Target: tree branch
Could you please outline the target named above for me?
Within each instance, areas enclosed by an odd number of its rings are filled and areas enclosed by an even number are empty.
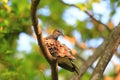
[[[93,17],[94,16],[87,11],[84,11],[89,17],[98,23],[103,25],[110,33],[111,31],[111,29],[105,24]]]
[[[111,31],[111,29],[105,24],[93,17],[93,15],[89,13],[89,12],[85,10],[84,12],[92,19],[98,23],[103,25],[110,33]],[[65,3],[61,0],[58,0],[63,4],[64,4],[68,6],[72,6],[80,9],[79,7],[73,4],[69,4]]]
[[[84,63],[83,63],[81,67],[80,66],[79,76],[75,76],[77,77],[73,80],[77,80],[81,78],[82,78],[83,75],[90,66],[95,62],[98,57],[104,54],[105,54],[106,48],[109,46],[112,46],[113,47],[114,42],[115,44],[116,38],[112,38],[115,37],[119,38],[120,36],[120,31],[119,33],[120,29],[120,24],[118,27],[114,29],[108,38],[104,40],[104,42],[97,48],[92,56],[90,56],[88,60]],[[111,42],[112,40],[113,42],[112,44]],[[111,43],[111,45],[109,44]],[[110,47],[109,49],[111,49]],[[117,36],[116,37],[116,35],[117,35]],[[106,58],[105,57],[105,59],[106,59]],[[97,79],[96,78],[96,80],[97,80]]]
[[[115,54],[119,59],[120,57],[120,53],[119,52],[115,52]]]
[[[38,40],[39,47],[43,53],[44,56],[50,65],[51,66],[52,74],[52,80],[58,80],[58,75],[57,66],[57,62],[56,58],[55,58],[51,55],[46,47],[42,36],[42,32],[40,26],[39,24],[38,26],[38,19],[36,14],[38,3],[39,5],[40,0],[32,0],[31,9],[31,13],[30,11],[31,15],[32,22],[37,38],[37,42]]]
[[[78,55],[74,56],[82,62],[82,63],[86,63],[86,60],[80,56]],[[91,69],[95,69],[94,68],[91,64],[90,67]],[[87,64],[86,65],[87,67]]]
[[[44,41],[42,36],[42,32],[40,28],[40,25],[38,25],[38,19],[36,13],[37,9],[37,5],[38,5],[40,0],[32,0],[31,11],[31,17],[33,26],[37,37],[38,43],[40,48],[43,53],[43,54],[49,63],[53,61],[54,59],[53,58],[46,47],[45,46]]]
[[[54,60],[52,66],[51,64],[52,74],[52,80],[58,80],[58,65],[57,60]]]
[[[106,40],[95,50],[94,54],[87,59],[86,62],[84,62],[80,68],[78,69],[80,69],[78,77],[77,75],[76,78],[73,80],[79,80],[81,77],[82,79],[82,77],[87,70],[96,60],[100,55],[102,55],[105,48],[108,43],[106,38]]]
[[[114,51],[115,53],[117,49],[119,44],[120,44],[120,25],[117,25],[119,26],[115,28],[111,33],[108,38],[109,40],[108,39],[108,44],[105,49],[102,56],[101,57],[101,58],[98,63],[92,75],[90,80],[101,80],[101,78],[103,75],[103,73],[107,65],[111,59],[113,55]]]

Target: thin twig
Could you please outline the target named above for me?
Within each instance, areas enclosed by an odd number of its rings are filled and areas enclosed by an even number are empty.
[[[115,52],[115,54],[119,59],[120,57],[120,53],[119,52]]]
[[[105,24],[93,17],[92,13],[91,15],[87,10],[83,11],[92,19],[98,23],[103,25],[110,33],[111,31],[111,29]],[[58,0],[63,4],[64,4],[68,6],[72,6],[80,9],[79,7],[73,4],[68,4],[62,1],[62,0]]]
[[[44,56],[50,65],[51,66],[52,74],[52,80],[58,80],[58,74],[57,67],[57,63],[56,58],[55,58],[51,55],[46,47],[42,36],[42,32],[40,26],[39,24],[38,26],[38,19],[36,14],[38,3],[39,5],[40,0],[32,0],[31,9],[31,17],[33,26],[37,37],[37,42],[38,40],[39,47],[43,53]]]
[[[86,60],[80,56],[78,55],[74,56],[83,63],[85,64],[86,62]],[[90,67],[93,71],[94,67],[91,65],[90,66]],[[87,64],[86,63],[86,65],[87,65]]]
[[[89,17],[98,23],[103,25],[110,33],[111,31],[111,29],[105,24],[93,17],[94,16],[87,11],[83,11],[88,15],[89,15]]]

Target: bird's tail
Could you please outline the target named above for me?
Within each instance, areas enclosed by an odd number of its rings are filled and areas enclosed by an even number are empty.
[[[76,65],[76,64],[72,62],[72,64],[77,75],[79,75],[79,69]]]

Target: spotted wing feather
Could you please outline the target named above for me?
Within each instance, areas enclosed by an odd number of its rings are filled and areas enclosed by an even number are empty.
[[[67,57],[71,59],[75,59],[75,57],[73,57],[71,53],[72,53],[70,49],[65,45],[60,43],[59,41],[52,39],[45,39],[45,43],[52,56],[57,57]]]

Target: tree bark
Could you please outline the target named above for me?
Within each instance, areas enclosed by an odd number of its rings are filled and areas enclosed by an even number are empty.
[[[57,67],[58,63],[57,65],[57,59],[51,55],[46,46],[45,45],[42,35],[42,33],[40,25],[38,25],[38,18],[36,14],[37,10],[37,7],[40,1],[41,0],[32,0],[31,9],[31,13],[30,11],[31,15],[32,22],[37,38],[37,42],[38,40],[39,47],[43,53],[44,56],[50,65],[51,67],[52,72],[51,70],[52,76],[52,80],[58,80],[58,71]]]
[[[101,80],[101,79],[103,75],[104,70],[105,70],[107,65],[111,59],[113,55],[116,51],[118,47],[118,46],[120,43],[120,25],[117,25],[119,26],[114,29],[113,30],[109,36],[107,40],[108,40],[108,43],[105,49],[104,50],[103,54],[100,59],[90,79],[91,80]]]

